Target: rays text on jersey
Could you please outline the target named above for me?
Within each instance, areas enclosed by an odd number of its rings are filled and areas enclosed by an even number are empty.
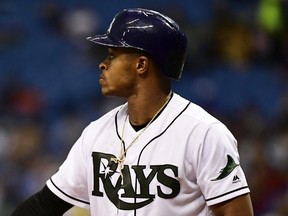
[[[166,199],[170,199],[178,195],[180,188],[180,184],[177,179],[178,175],[178,169],[176,166],[167,164],[163,165],[151,165],[148,167],[144,165],[134,165],[130,167],[125,165],[122,171],[123,173],[123,179],[117,171],[118,164],[112,161],[111,158],[115,158],[115,155],[97,152],[93,152],[92,155],[93,161],[94,183],[94,187],[91,195],[103,197],[104,193],[105,192],[110,201],[118,208],[124,210],[130,210],[142,208],[152,202],[156,196]],[[157,182],[155,189],[156,192],[152,193],[150,185],[153,180]],[[131,172],[135,172],[136,180],[139,184],[132,183]],[[104,191],[101,191],[100,183],[102,183]],[[163,190],[163,187],[169,188],[169,193],[167,190]],[[135,199],[142,200],[137,202],[136,203]],[[170,176],[166,173],[174,174]],[[121,194],[119,193],[121,189]]]

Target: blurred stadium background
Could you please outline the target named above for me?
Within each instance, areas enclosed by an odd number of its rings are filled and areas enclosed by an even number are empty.
[[[174,18],[186,32],[189,39],[189,53],[182,80],[174,83],[175,91],[203,107],[227,125],[238,139],[241,161],[249,182],[256,216],[288,216],[288,51],[288,0],[198,0],[159,0],[155,1],[143,0],[24,0],[1,0],[0,5],[0,182],[0,215],[8,216],[18,203],[41,188],[49,176],[54,173],[65,158],[70,148],[86,125],[122,101],[114,98],[104,98],[101,94],[98,82],[98,64],[103,56],[103,50],[98,50],[85,40],[87,36],[105,32],[113,16],[120,10],[127,7],[144,7],[158,10]],[[89,215],[85,210],[75,208],[64,215]]]

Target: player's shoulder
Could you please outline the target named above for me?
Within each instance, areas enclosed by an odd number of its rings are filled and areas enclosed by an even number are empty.
[[[205,109],[198,105],[178,95],[175,95],[175,99],[176,101],[173,106],[177,109],[177,103],[179,104],[184,103],[189,104],[186,109],[181,116],[181,125],[185,125],[185,129],[188,131],[193,131],[193,139],[193,143],[192,147],[198,149],[204,143],[203,140],[204,139],[208,140],[209,139],[214,141],[208,142],[211,148],[211,143],[215,143],[216,140],[222,140],[218,143],[224,143],[224,140],[229,141],[227,145],[233,143],[237,145],[236,139],[226,125],[207,111]],[[200,140],[197,145],[196,139]],[[176,102],[179,101],[180,103]]]
[[[180,108],[185,106],[187,106],[185,112],[183,112],[183,118],[189,119],[190,120],[197,121],[200,123],[206,124],[208,125],[216,123],[221,123],[217,118],[212,115],[202,107],[183,97],[175,93],[174,92],[173,99],[173,103],[171,103],[171,107],[176,110],[182,109]]]

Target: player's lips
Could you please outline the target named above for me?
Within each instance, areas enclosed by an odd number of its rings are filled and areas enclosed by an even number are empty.
[[[104,81],[104,76],[102,75],[100,75],[99,80],[100,85],[101,83],[102,82]]]

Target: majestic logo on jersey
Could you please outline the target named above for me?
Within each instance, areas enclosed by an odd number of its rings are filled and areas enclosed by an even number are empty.
[[[144,165],[135,165],[130,168],[126,164],[123,169],[123,179],[117,171],[118,164],[112,162],[111,158],[115,158],[115,155],[96,152],[92,152],[93,159],[94,183],[95,184],[91,195],[103,197],[104,190],[109,199],[118,209],[127,210],[132,210],[141,208],[147,205],[153,201],[156,195],[165,199],[170,199],[177,196],[180,190],[180,184],[177,179],[178,175],[178,168],[173,165],[151,165],[148,167]],[[149,186],[153,180],[157,182],[154,194]],[[131,172],[135,172],[135,180],[132,184]],[[102,183],[103,187],[100,187],[100,180]]]
[[[211,179],[211,181],[215,181],[223,179],[229,175],[238,165],[239,167],[239,164],[236,164],[233,158],[229,155],[227,155],[227,163],[225,167],[221,169],[220,174],[217,178],[213,179]]]

